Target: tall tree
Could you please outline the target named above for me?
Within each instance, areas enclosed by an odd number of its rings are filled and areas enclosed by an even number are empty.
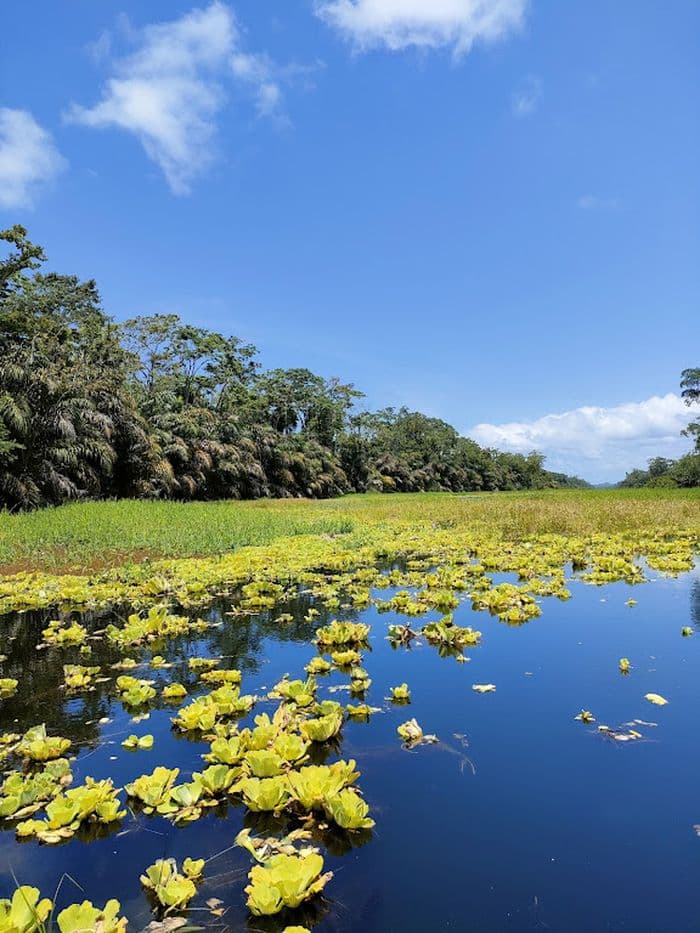
[[[683,371],[681,375],[681,394],[687,406],[700,403],[700,368],[688,368]],[[692,438],[694,442],[696,452],[700,454],[700,421],[691,421],[683,432],[683,435]]]

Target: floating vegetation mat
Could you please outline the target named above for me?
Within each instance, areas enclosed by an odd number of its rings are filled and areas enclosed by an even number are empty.
[[[21,574],[0,580],[3,658],[0,669],[0,840],[5,900],[0,901],[0,931],[111,931],[148,928],[153,932],[198,928],[261,931],[394,931],[533,929],[693,929],[697,913],[688,865],[700,863],[695,795],[700,766],[694,727],[700,708],[699,664],[700,586],[694,566],[698,535],[542,535],[519,541],[424,523],[370,526],[355,536],[301,536],[215,558],[160,561],[89,576]]]

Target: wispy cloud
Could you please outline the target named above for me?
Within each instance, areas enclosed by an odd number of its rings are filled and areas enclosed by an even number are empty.
[[[611,211],[618,210],[621,205],[619,198],[615,197],[603,197],[592,194],[585,194],[578,198],[576,204],[579,209],[586,211]]]
[[[529,422],[514,422],[497,425],[485,423],[476,425],[467,433],[481,444],[519,452],[538,449],[547,455],[550,468],[576,473],[600,481],[622,478],[626,471],[636,466],[644,466],[648,458],[658,455],[672,457],[680,455],[689,446],[679,435],[689,420],[688,409],[678,395],[671,393],[664,396],[655,396],[640,402],[632,402],[607,408],[588,406],[558,414],[549,414]]]
[[[511,100],[511,109],[513,114],[518,117],[525,117],[534,113],[537,109],[543,97],[543,81],[538,77],[530,75],[513,94]]]
[[[226,102],[226,81],[234,80],[254,93],[259,113],[270,116],[279,106],[282,93],[274,77],[274,66],[267,56],[248,53],[243,49],[241,35],[233,11],[219,0],[215,0],[208,7],[194,9],[179,19],[128,30],[134,50],[126,57],[112,61],[113,73],[104,87],[101,100],[92,107],[74,105],[67,115],[68,121],[99,129],[116,127],[134,134],[140,141],[147,154],[162,170],[172,191],[177,194],[188,194],[193,182],[212,162],[218,114]],[[100,53],[111,58],[111,41],[103,37],[98,41]]]
[[[0,108],[0,208],[16,208],[31,207],[41,187],[56,177],[65,167],[67,163],[57,149],[50,133],[39,125],[31,113],[20,109]]]
[[[392,50],[401,50],[410,47],[436,48],[451,47],[456,55],[466,54],[475,42],[489,42],[501,39],[522,27],[529,0],[317,0],[316,7],[317,15],[361,50],[382,46]]]

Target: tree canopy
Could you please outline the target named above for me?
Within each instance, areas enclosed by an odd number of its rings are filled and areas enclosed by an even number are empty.
[[[29,240],[25,228],[15,226],[0,233],[8,250],[0,265],[0,505],[9,508],[29,508],[89,497],[253,498],[271,496],[329,497],[350,491],[497,490],[585,484],[579,479],[547,472],[539,452],[523,455],[482,448],[445,422],[405,408],[363,412],[357,406],[363,395],[354,385],[300,368],[262,370],[254,347],[237,338],[188,324],[175,314],[140,315],[118,325],[103,309],[95,281],[43,271],[44,251]]]
[[[635,469],[629,472],[619,484],[622,488],[655,487],[700,487],[700,421],[691,421],[681,434],[694,440],[694,450],[676,461],[658,456],[649,460],[647,470]],[[687,368],[681,374],[681,396],[689,407],[700,403],[700,368]]]

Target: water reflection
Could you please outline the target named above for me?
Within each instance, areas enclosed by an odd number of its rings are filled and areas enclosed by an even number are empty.
[[[543,615],[524,626],[509,627],[463,603],[455,613],[455,623],[480,629],[485,637],[462,664],[418,636],[389,642],[387,629],[407,622],[396,614],[345,610],[333,616],[372,624],[371,650],[362,659],[373,680],[365,701],[381,710],[365,722],[347,722],[340,737],[311,749],[312,764],[354,757],[362,774],[360,784],[378,824],[373,832],[347,833],[331,825],[315,823],[310,833],[336,875],[324,894],[298,911],[269,920],[248,917],[243,891],[251,860],[246,852],[230,847],[242,827],[260,836],[283,836],[301,824],[294,817],[251,813],[233,799],[207,811],[201,820],[178,828],[158,815],[146,816],[134,805],[120,825],[82,827],[73,839],[56,848],[15,841],[12,823],[3,824],[0,839],[4,891],[14,884],[10,872],[50,896],[64,871],[79,882],[85,893],[65,892],[67,900],[119,897],[136,930],[152,917],[137,877],[155,858],[216,857],[207,868],[192,920],[208,927],[279,933],[291,923],[323,933],[528,930],[542,927],[576,933],[607,929],[697,931],[700,847],[691,827],[700,821],[695,789],[700,778],[700,752],[693,738],[700,709],[700,639],[679,637],[682,625],[700,626],[700,580],[696,574],[638,587],[634,610],[625,605],[630,589],[623,584],[597,588],[574,584],[572,601],[543,600]],[[206,690],[188,666],[191,657],[222,657],[224,666],[243,670],[243,692],[263,695],[286,673],[298,678],[316,649],[311,640],[327,614],[309,623],[310,598],[303,596],[269,613],[240,617],[226,601],[210,607],[203,616],[213,625],[206,632],[128,652],[140,664],[131,674],[153,680],[158,692],[143,723],[135,723],[116,698],[113,666],[122,655],[102,639],[92,640],[89,659],[77,649],[37,648],[51,614],[26,613],[3,620],[3,675],[19,679],[18,693],[0,704],[0,731],[18,731],[39,722],[73,742],[75,783],[111,776],[119,787],[161,764],[181,768],[181,781],[203,767],[208,744],[170,729],[177,705],[159,698],[165,684],[179,681],[193,697]],[[573,719],[581,707],[593,709],[599,723],[658,722],[644,731],[646,742],[623,747]],[[111,680],[75,697],[62,688],[64,663],[99,665]],[[397,725],[414,716],[441,744],[405,752],[396,733]],[[348,672],[318,678],[320,697],[348,701],[349,693],[328,691],[348,684]],[[120,743],[130,733],[155,735],[153,751],[125,752]],[[386,701],[391,687],[406,681],[412,691],[408,707]],[[92,634],[113,620],[104,613],[80,617]],[[205,901],[218,897],[228,910],[223,920],[209,916]],[[646,691],[669,696],[669,706],[650,712]],[[480,696],[472,692],[472,683],[495,683],[496,693]],[[157,653],[171,666],[153,671],[148,662]],[[632,659],[630,676],[619,675],[618,658]],[[276,704],[262,699],[252,713],[272,712]],[[438,616],[409,620],[412,632]],[[274,621],[282,612],[292,616],[287,624]],[[673,774],[673,794],[662,793]]]

